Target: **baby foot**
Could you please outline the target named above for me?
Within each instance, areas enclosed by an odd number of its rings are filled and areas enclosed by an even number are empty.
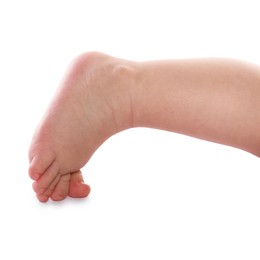
[[[129,84],[133,83],[134,68],[131,62],[124,61],[99,53],[88,53],[80,56],[74,61],[49,107],[33,138],[29,152],[29,175],[34,180],[33,187],[39,200],[45,202],[50,198],[54,200],[62,200],[68,195],[72,197],[82,197],[87,196],[90,190],[89,186],[83,183],[83,179],[80,170],[88,161],[97,148],[108,138],[118,132],[131,127],[133,117],[130,88]]]

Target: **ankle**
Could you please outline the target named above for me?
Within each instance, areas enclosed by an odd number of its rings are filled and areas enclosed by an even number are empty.
[[[116,90],[115,94],[118,98],[117,108],[115,110],[115,117],[118,118],[118,124],[117,131],[119,132],[131,128],[135,127],[135,103],[136,98],[135,94],[136,90],[136,86],[138,85],[137,74],[137,68],[136,63],[120,59],[116,59],[115,62],[112,73],[114,82],[115,82]]]
[[[96,52],[91,52],[89,53],[85,53],[76,58],[74,62],[77,71],[85,71],[85,77],[86,87],[92,96],[96,96],[98,98],[97,102],[103,103],[102,107],[105,108],[105,113],[110,119],[108,122],[110,126],[107,127],[111,130],[111,123],[113,123],[113,129],[111,135],[130,128],[135,127],[134,110],[134,91],[137,81],[137,74],[136,63],[129,61],[120,59]]]

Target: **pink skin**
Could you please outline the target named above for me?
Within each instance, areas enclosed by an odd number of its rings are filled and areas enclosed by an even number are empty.
[[[93,52],[84,54],[75,59],[68,71],[47,111],[34,135],[29,152],[29,175],[34,180],[33,187],[38,199],[42,202],[46,202],[50,198],[54,200],[61,200],[69,196],[78,198],[87,196],[91,190],[84,182],[80,170],[89,160],[97,148],[109,137],[123,130],[133,127],[150,127],[179,133],[239,148],[260,156],[260,66],[244,62],[226,59],[205,59],[132,62]]]
[[[33,187],[39,201],[46,202],[50,198],[55,201],[64,199],[67,195],[78,198],[85,197],[89,194],[90,190],[89,186],[84,183],[83,178],[79,170],[85,165],[99,146],[110,136],[124,129],[129,128],[128,121],[130,110],[127,105],[129,99],[125,93],[130,82],[129,80],[124,89],[122,86],[118,92],[118,87],[126,77],[126,67],[117,65],[119,63],[117,59],[98,53],[86,53],[75,59],[69,69],[46,113],[35,133],[29,151],[29,175],[34,180]],[[113,97],[120,97],[116,99]]]

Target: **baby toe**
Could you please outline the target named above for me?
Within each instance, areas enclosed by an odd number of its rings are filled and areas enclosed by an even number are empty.
[[[34,180],[38,180],[42,174],[44,174],[48,168],[52,165],[55,160],[55,156],[54,152],[47,150],[46,149],[43,153],[40,149],[37,153],[33,153],[35,154],[30,158],[30,163],[28,171],[30,177]]]
[[[54,191],[56,187],[56,186],[59,182],[61,177],[62,176],[58,175],[56,177],[49,187],[41,193],[36,194],[39,201],[42,202],[47,202],[50,197]],[[34,188],[33,186],[34,190],[36,190],[35,187]]]
[[[34,191],[38,194],[41,194],[48,190],[55,181],[56,180],[60,178],[59,169],[59,168],[58,164],[54,161],[44,173],[38,180],[33,183],[33,187]]]
[[[53,192],[50,197],[51,197],[51,199],[55,201],[59,201],[65,199],[67,197],[69,190],[69,186],[71,175],[69,174],[65,174],[67,175],[62,175]]]
[[[90,192],[90,186],[84,183],[84,180],[81,171],[78,171],[71,174],[71,177],[69,189],[69,193],[68,195],[73,198],[83,198],[88,196]]]

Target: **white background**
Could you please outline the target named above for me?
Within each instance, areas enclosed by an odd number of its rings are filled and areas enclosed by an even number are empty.
[[[0,118],[1,122],[0,139],[1,180],[0,189],[0,259],[79,259],[260,259],[260,159],[243,151],[171,133],[148,129],[135,129],[118,134],[107,141],[97,152],[83,170],[86,181],[92,186],[92,192],[88,198],[79,200],[70,199],[60,202],[42,204],[37,201],[31,188],[31,181],[27,175],[27,151],[33,131],[58,84],[69,62],[77,55],[86,51],[96,50],[123,58],[136,60],[205,57],[228,57],[246,60],[260,64],[260,22],[259,1],[219,0],[143,1],[59,0],[31,1],[0,0]]]

